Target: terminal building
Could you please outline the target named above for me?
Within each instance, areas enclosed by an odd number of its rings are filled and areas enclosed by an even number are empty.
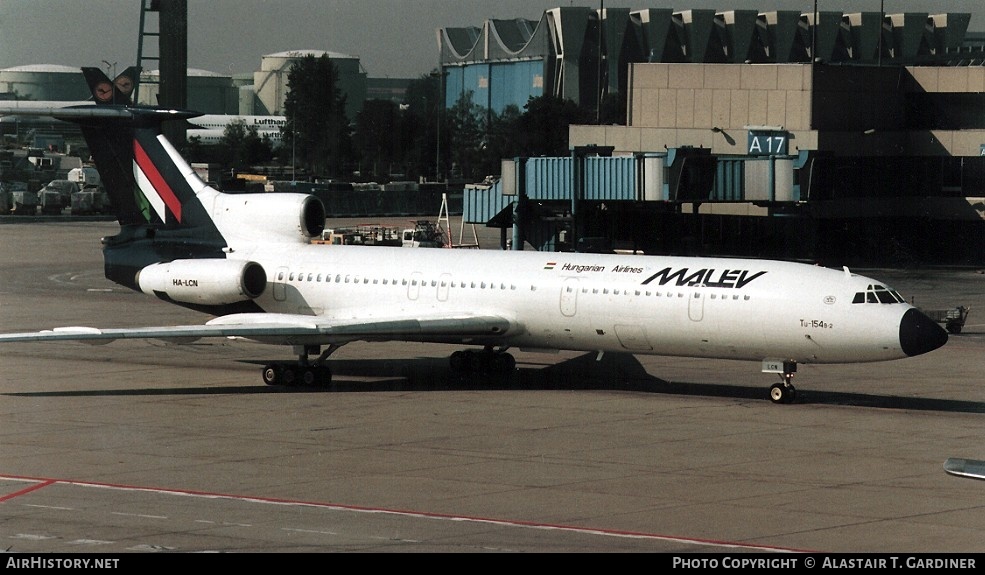
[[[450,106],[464,95],[497,112],[536,96],[555,95],[596,110],[606,98],[620,98],[626,105],[625,125],[573,125],[569,131],[570,158],[519,158],[506,161],[499,183],[466,190],[466,212],[473,221],[518,226],[513,236],[540,249],[597,247],[600,238],[643,252],[765,256],[842,263],[900,264],[926,262],[979,264],[985,261],[985,60],[982,35],[969,33],[969,14],[721,11],[566,7],[547,10],[539,21],[490,20],[480,27],[438,30],[446,104]]]

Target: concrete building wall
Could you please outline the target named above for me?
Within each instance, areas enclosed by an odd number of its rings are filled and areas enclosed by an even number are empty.
[[[571,146],[595,144],[615,147],[615,154],[653,151],[685,146],[706,147],[716,154],[745,154],[749,126],[777,127],[789,133],[791,154],[802,150],[821,151],[841,156],[862,155],[897,156],[901,155],[980,156],[985,140],[985,67],[885,67],[819,66],[813,73],[809,64],[697,64],[655,63],[631,65],[627,98],[628,126],[573,126],[569,133]]]
[[[187,108],[206,114],[238,114],[240,109],[239,102],[239,89],[233,83],[230,77],[203,70],[192,69],[187,72]],[[145,105],[157,105],[161,85],[158,82],[159,73],[155,70],[141,74],[141,83],[139,91],[139,103]]]
[[[804,130],[810,127],[810,109],[811,83],[809,66],[798,65],[670,64],[633,64],[629,75],[631,88],[628,103],[628,126],[654,128],[720,128],[726,130],[737,130],[749,125],[775,125],[790,130]]]

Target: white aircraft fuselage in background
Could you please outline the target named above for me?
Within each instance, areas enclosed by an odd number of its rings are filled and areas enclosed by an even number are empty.
[[[189,127],[186,131],[186,138],[198,137],[203,143],[214,144],[221,142],[227,127],[234,122],[242,122],[247,129],[252,128],[256,130],[258,136],[268,138],[274,143],[279,144],[283,138],[279,128],[287,124],[286,116],[239,115],[227,115],[205,114],[188,119]]]

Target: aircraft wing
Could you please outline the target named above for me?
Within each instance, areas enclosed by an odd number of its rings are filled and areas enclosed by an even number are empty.
[[[203,325],[187,325],[104,329],[89,327],[64,327],[37,332],[0,334],[0,343],[54,341],[76,341],[92,344],[102,344],[121,339],[155,339],[178,343],[186,343],[203,338],[244,338],[264,343],[294,345],[342,343],[359,340],[375,341],[396,340],[442,340],[457,342],[479,339],[483,341],[495,340],[512,331],[515,326],[514,322],[504,317],[463,312],[458,314],[446,314],[423,317],[392,316],[363,319],[330,319],[317,316],[255,313],[235,314],[216,318]]]
[[[977,479],[985,479],[985,461],[959,458],[948,458],[945,462],[944,467],[945,471],[952,475]]]

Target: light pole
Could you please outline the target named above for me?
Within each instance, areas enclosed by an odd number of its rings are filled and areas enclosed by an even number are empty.
[[[880,0],[880,11],[878,43],[878,49],[877,64],[880,68],[882,61],[883,43],[883,28],[884,24],[885,14],[884,0]]]
[[[604,6],[604,0],[600,0],[598,16],[598,49],[597,56],[598,60],[597,71],[597,89],[596,112],[596,124],[601,124],[601,107],[604,94],[606,90],[603,86],[603,42],[604,38],[603,33],[604,15],[605,11]]]
[[[440,162],[441,158],[440,149],[440,135],[444,104],[444,80],[445,74],[439,64],[438,70],[431,73],[431,77],[437,77],[439,81],[437,98],[436,99],[436,144],[435,167],[435,181],[440,181]]]

